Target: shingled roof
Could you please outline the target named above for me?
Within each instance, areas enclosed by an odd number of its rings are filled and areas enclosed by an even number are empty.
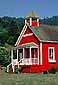
[[[49,26],[45,25],[41,25],[38,27],[30,27],[30,28],[37,38],[41,41],[51,41],[58,42],[58,26]]]

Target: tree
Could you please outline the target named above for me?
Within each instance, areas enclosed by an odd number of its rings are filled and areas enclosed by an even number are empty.
[[[10,62],[10,55],[8,51],[5,47],[0,47],[0,65],[5,66],[7,66]]]

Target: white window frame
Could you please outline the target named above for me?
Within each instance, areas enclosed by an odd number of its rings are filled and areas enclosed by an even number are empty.
[[[48,47],[48,61],[52,63],[52,62],[56,62],[55,57],[55,52],[54,47]],[[52,52],[53,58],[54,59],[50,59],[49,50],[49,49],[53,49],[53,54]]]

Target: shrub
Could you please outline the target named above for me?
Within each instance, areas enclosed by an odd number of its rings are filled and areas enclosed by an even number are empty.
[[[56,72],[56,67],[52,67],[47,71],[50,73],[55,74]]]
[[[45,71],[44,70],[43,74],[47,74],[49,72]]]
[[[2,67],[2,70],[5,72],[7,72],[7,68],[6,67]]]
[[[16,66],[15,73],[19,74],[17,73],[21,72],[21,67],[17,68],[19,67],[17,67]]]

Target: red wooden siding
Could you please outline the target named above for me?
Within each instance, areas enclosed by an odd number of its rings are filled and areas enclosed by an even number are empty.
[[[32,26],[38,26],[38,22],[36,21],[32,21]],[[30,26],[30,22],[28,22],[29,24]]]
[[[32,26],[38,26],[38,22],[36,21],[32,21]]]
[[[24,37],[23,36],[19,44],[21,45],[22,44],[33,42],[37,44],[39,44],[39,43],[35,36],[33,34],[32,36]]]
[[[28,34],[33,32],[28,28],[27,28],[24,34]]]
[[[45,68],[49,68],[51,66],[57,66],[58,64],[58,44],[47,43],[43,43],[42,50],[42,56],[43,60],[42,58],[43,62],[43,65],[47,67]],[[48,62],[48,47],[54,47],[55,57],[56,63],[52,63],[54,64]]]
[[[22,37],[22,38],[19,44],[21,45],[22,44],[33,42],[39,45],[39,40],[36,38],[34,34],[31,36]],[[29,33],[27,34],[31,33],[31,30],[27,28],[25,32],[25,34]]]

